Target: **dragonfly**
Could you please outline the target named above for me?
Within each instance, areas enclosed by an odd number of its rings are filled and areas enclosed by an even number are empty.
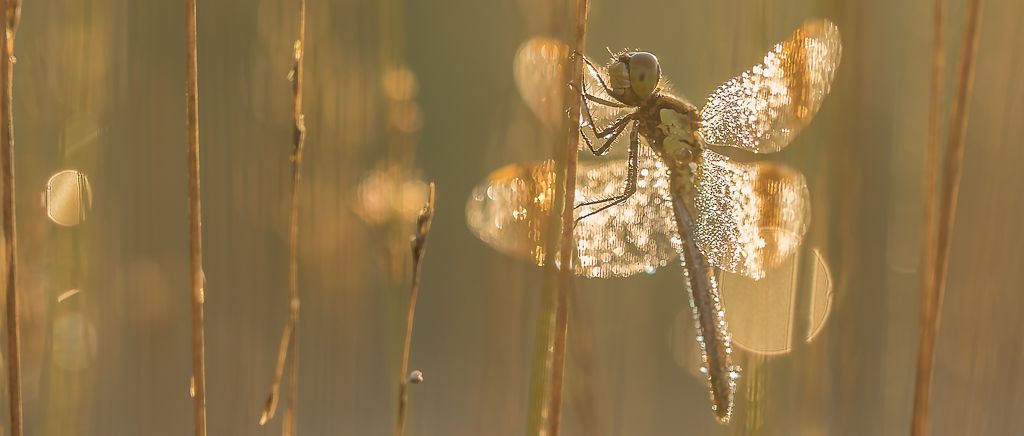
[[[580,148],[602,159],[581,160],[577,177],[574,273],[585,277],[606,278],[652,273],[678,256],[697,332],[696,336],[713,412],[719,423],[729,423],[741,369],[732,362],[733,345],[718,284],[721,273],[737,274],[757,280],[800,248],[810,219],[809,192],[803,173],[779,163],[767,161],[742,162],[715,150],[719,147],[730,147],[761,154],[781,151],[812,120],[829,91],[842,54],[838,26],[825,19],[809,20],[765,54],[762,62],[715,88],[701,110],[670,89],[655,55],[641,50],[613,53],[610,62],[601,68],[581,53],[566,54],[581,57],[584,63],[584,81],[570,89],[581,99]],[[466,208],[468,225],[480,239],[499,250],[543,263],[547,216],[551,213],[555,174],[553,161],[532,164],[511,164],[494,172],[472,192]],[[609,158],[609,151],[625,146],[625,157]]]

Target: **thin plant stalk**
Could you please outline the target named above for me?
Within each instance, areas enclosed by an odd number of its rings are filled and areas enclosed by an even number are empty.
[[[569,296],[572,288],[574,269],[572,263],[574,249],[576,245],[574,239],[574,206],[579,136],[579,124],[581,99],[573,93],[568,93],[568,121],[566,125],[565,164],[565,177],[560,241],[558,281],[553,330],[552,353],[549,398],[545,403],[548,409],[545,435],[550,436],[559,436],[561,414],[568,326]],[[587,0],[576,0],[574,40],[571,53],[584,53],[586,28],[589,5]],[[580,56],[573,55],[567,65],[568,73],[564,77],[571,77],[576,89],[582,89],[583,62]]]
[[[962,163],[965,147],[969,108],[974,76],[976,53],[979,39],[982,4],[981,0],[968,0],[967,19],[962,48],[957,70],[956,92],[950,114],[950,127],[939,195],[938,226],[927,222],[932,212],[926,209],[926,233],[925,238],[935,238],[934,246],[925,241],[922,266],[922,308],[914,404],[911,433],[915,436],[928,435],[929,403],[933,374],[936,336],[939,331],[944,294],[948,276],[949,258],[958,200]],[[937,8],[936,28],[941,27],[941,3]],[[926,207],[933,207],[935,199],[925,198]],[[934,187],[926,187],[925,195],[934,195]],[[933,176],[938,170],[926,168],[925,173]],[[933,94],[931,103],[937,106],[939,98]],[[937,121],[933,120],[932,134],[938,130]],[[937,168],[937,158],[926,162]],[[926,186],[937,182],[934,178],[927,181]],[[933,78],[933,93],[937,93],[936,85]],[[933,75],[937,68],[933,58]]]
[[[289,323],[293,326],[291,330],[291,347],[292,363],[289,369],[289,383],[288,398],[282,432],[286,436],[293,436],[297,434],[299,401],[298,396],[299,341],[298,337],[300,306],[298,290],[298,242],[301,168],[306,135],[303,108],[303,86],[306,16],[306,0],[299,0],[299,35],[293,47],[293,68],[291,75],[293,86],[293,132],[294,146],[292,160],[293,179],[291,193],[289,244]]]
[[[917,376],[915,387],[914,412],[911,427],[911,435],[922,435],[926,432],[932,362],[930,357],[933,353],[934,341],[926,340],[935,322],[935,299],[928,294],[935,288],[937,229],[936,197],[941,135],[941,112],[943,72],[945,64],[944,29],[944,21],[945,9],[944,0],[934,0],[933,10],[933,39],[932,44],[928,131],[923,172],[923,224],[922,237],[921,282],[922,296],[919,332],[920,338]]]
[[[306,17],[306,0],[300,0],[298,37],[293,46],[293,66],[289,76],[293,89],[293,142],[294,146],[291,158],[292,168],[292,181],[290,201],[289,254],[289,277],[288,282],[289,304],[289,316],[282,333],[275,372],[275,376],[267,402],[261,414],[259,424],[263,425],[274,416],[280,396],[280,390],[288,357],[292,358],[288,376],[289,380],[288,399],[282,426],[282,433],[286,436],[297,435],[298,381],[298,329],[300,309],[300,300],[298,290],[298,247],[301,168],[306,136],[303,108],[303,83]]]
[[[186,116],[188,144],[188,182],[190,261],[192,297],[191,305],[192,319],[192,350],[194,421],[194,435],[199,436],[206,436],[206,404],[204,322],[204,276],[202,268],[201,221],[199,139],[197,50],[197,31],[196,0],[186,0],[185,24],[186,28]]]
[[[411,241],[412,261],[412,274],[410,290],[407,306],[403,344],[399,375],[397,415],[394,436],[403,436],[408,406],[408,386],[410,382],[417,383],[421,380],[421,373],[414,375],[409,373],[409,363],[415,314],[421,279],[422,263],[426,250],[427,237],[431,228],[435,205],[435,184],[430,182],[427,203],[418,215],[416,232]]]
[[[0,32],[0,44],[2,52],[2,65],[0,65],[0,104],[2,104],[2,117],[0,129],[0,165],[2,172],[2,205],[3,209],[2,220],[6,266],[6,279],[4,287],[6,298],[9,417],[12,435],[19,436],[23,435],[23,423],[21,389],[20,352],[20,332],[17,281],[15,203],[14,150],[13,125],[13,88],[14,40],[20,15],[20,0],[4,0],[4,16]]]
[[[534,354],[531,371],[530,396],[526,427],[526,436],[552,435],[557,434],[560,423],[561,403],[568,321],[568,296],[571,291],[573,269],[571,264],[574,244],[572,236],[573,223],[572,216],[575,191],[576,156],[577,152],[580,102],[572,93],[567,93],[565,105],[568,109],[565,136],[556,139],[554,153],[557,166],[553,191],[553,211],[559,204],[563,206],[559,214],[551,213],[546,223],[544,258],[545,271],[536,330]],[[575,45],[566,48],[568,53],[582,52],[588,4],[586,0],[558,4],[552,12],[570,17],[570,21],[576,24],[567,38]],[[563,76],[571,81],[578,81],[582,66],[580,56],[570,55],[563,69]],[[566,142],[571,143],[570,150],[565,150]],[[564,219],[566,212],[570,214],[568,220]]]
[[[275,374],[270,393],[260,416],[259,423],[261,426],[265,424],[275,416],[280,394],[280,388],[284,375],[285,367],[289,353],[292,334],[294,326],[290,321],[290,316],[289,321],[285,324],[279,346],[275,370]]]

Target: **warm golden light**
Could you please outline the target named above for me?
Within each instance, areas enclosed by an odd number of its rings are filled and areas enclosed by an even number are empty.
[[[700,132],[706,142],[715,145],[733,146],[761,153],[775,152],[784,148],[801,129],[808,124],[829,91],[841,57],[841,44],[838,28],[827,20],[806,22],[789,40],[778,44],[764,58],[762,63],[723,84],[712,93],[702,111],[702,127]]]
[[[406,101],[413,100],[418,95],[419,85],[416,75],[410,70],[404,67],[389,68],[385,70],[382,76],[382,84],[386,97],[392,100],[401,101]]]
[[[622,277],[644,272],[652,273],[676,256],[671,240],[677,234],[673,218],[666,167],[646,149],[640,156],[640,169],[636,193],[620,205],[580,221],[574,231],[577,247],[574,265],[577,274],[589,277]],[[493,172],[486,181],[475,188],[466,206],[467,223],[478,237],[500,251],[541,264],[544,258],[544,239],[554,182],[553,163],[549,161],[541,164],[505,166]],[[582,161],[578,172],[576,202],[614,195],[621,191],[627,169],[624,161],[611,159],[607,161]],[[579,209],[577,216],[585,210]]]
[[[544,242],[555,182],[554,164],[551,160],[542,163],[530,165],[511,164],[492,172],[485,181],[475,187],[466,206],[467,226],[482,240],[503,253],[529,259],[538,264],[542,264],[544,257]]]
[[[744,163],[731,160],[722,155],[705,149],[697,168],[696,177],[697,239],[703,253],[712,264],[726,271],[740,274],[756,279],[764,278],[766,271],[791,256],[800,247],[809,219],[808,189],[802,174],[783,165],[769,162]]]
[[[519,47],[513,62],[513,74],[520,95],[536,116],[546,125],[556,127],[564,117],[563,98],[568,82],[564,78],[564,68],[568,55],[568,47],[557,39],[546,37],[535,37],[526,41]]]
[[[80,311],[58,315],[53,322],[52,342],[51,349],[53,362],[60,368],[70,371],[77,371],[86,369],[95,358],[97,351],[97,338],[95,329]]]
[[[412,222],[427,196],[427,185],[423,181],[403,176],[397,168],[386,168],[372,170],[357,188],[356,199],[356,212],[364,221],[370,224],[380,224],[393,221]]]
[[[828,265],[817,250],[813,250],[809,274],[801,273],[800,256],[793,256],[769,271],[765,279],[756,281],[738,274],[721,273],[720,288],[734,343],[743,349],[758,354],[780,354],[788,352],[793,348],[795,341],[811,341],[823,328],[831,312],[833,298],[831,278]],[[807,288],[800,288],[801,277],[806,278]]]
[[[45,186],[44,199],[47,215],[51,221],[59,225],[70,227],[78,225],[85,220],[92,204],[92,189],[87,177],[82,173],[76,170],[65,170],[52,175]]]

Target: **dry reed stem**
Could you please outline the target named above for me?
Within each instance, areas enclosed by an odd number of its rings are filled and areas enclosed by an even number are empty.
[[[942,5],[940,0],[936,0],[935,39],[931,102],[933,106],[930,121],[929,144],[925,172],[926,179],[925,190],[925,228],[922,267],[922,310],[920,324],[920,338],[911,434],[915,436],[928,435],[929,404],[935,356],[935,343],[941,320],[941,313],[947,279],[950,249],[958,199],[962,160],[964,153],[970,100],[973,83],[976,52],[979,38],[982,0],[968,0],[967,20],[959,63],[955,94],[950,115],[950,129],[947,139],[947,149],[939,194],[938,225],[934,222],[935,187],[938,162],[938,110],[940,79],[934,76],[942,69],[941,48]]]
[[[432,181],[429,186],[429,193],[427,203],[418,215],[415,235],[411,238],[412,266],[412,274],[410,292],[408,299],[402,352],[399,376],[397,417],[394,434],[396,436],[403,436],[408,402],[408,386],[412,378],[409,372],[409,361],[416,306],[419,292],[422,266],[422,261],[425,254],[427,238],[431,227],[435,206],[435,185]],[[422,374],[418,373],[417,382],[422,378]]]
[[[194,393],[194,435],[199,436],[206,436],[206,405],[204,323],[204,279],[202,267],[200,176],[198,100],[197,37],[196,0],[186,0],[185,24],[186,28],[186,101],[188,148],[188,190],[189,212],[190,262],[192,293],[192,358]]]
[[[922,435],[926,430],[931,372],[931,364],[930,357],[933,352],[934,341],[926,340],[934,320],[934,299],[928,294],[934,289],[935,267],[935,248],[937,241],[936,190],[941,138],[941,109],[942,75],[945,63],[944,32],[944,0],[935,0],[934,4],[931,76],[929,106],[928,133],[923,171],[923,218],[921,270],[921,284],[922,294],[919,333],[918,368],[916,375],[914,409],[911,427],[911,435]]]
[[[3,28],[0,32],[3,59],[0,68],[0,104],[2,104],[2,119],[0,127],[0,167],[2,167],[3,235],[5,243],[4,254],[6,262],[6,276],[5,287],[6,299],[9,411],[11,434],[15,436],[21,436],[23,432],[23,425],[20,370],[20,334],[17,283],[14,156],[13,119],[13,65],[15,60],[13,54],[14,40],[20,16],[20,0],[5,0],[4,7],[5,16],[1,19]]]
[[[289,257],[289,316],[282,333],[275,372],[275,376],[267,402],[261,414],[259,424],[264,426],[275,414],[280,394],[280,389],[288,356],[292,356],[292,363],[289,369],[289,381],[288,400],[282,425],[282,433],[286,436],[297,435],[298,381],[298,339],[297,334],[300,310],[300,300],[298,292],[298,242],[301,169],[306,135],[306,130],[302,108],[306,17],[306,0],[299,0],[299,35],[293,46],[293,66],[289,76],[293,86],[293,136],[294,146],[291,158],[292,168],[292,182],[290,200]]]
[[[546,420],[545,435],[550,436],[559,436],[560,426],[568,324],[568,299],[572,288],[574,271],[572,260],[575,243],[573,235],[574,225],[574,206],[579,136],[579,124],[581,99],[573,93],[565,93],[568,97],[568,121],[566,131],[565,160],[566,165],[560,243],[558,281],[552,347],[551,369],[549,398],[545,403],[547,407]],[[569,53],[583,53],[585,48],[586,25],[589,8],[588,0],[576,0],[574,42]],[[564,77],[571,77],[576,85],[574,89],[581,89],[583,69],[582,57],[573,55],[567,66],[569,72]]]

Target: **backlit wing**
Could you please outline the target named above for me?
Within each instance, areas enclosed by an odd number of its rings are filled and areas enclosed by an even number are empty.
[[[636,193],[623,203],[580,221],[575,230],[578,255],[576,265],[577,273],[590,277],[628,276],[642,272],[652,273],[657,268],[665,265],[676,256],[671,240],[678,237],[671,202],[668,169],[646,145],[640,145],[639,173]],[[613,196],[622,192],[627,174],[627,163],[622,160],[602,161],[592,163],[581,160],[580,175],[577,179],[576,203]],[[587,211],[577,209],[577,216]]]
[[[556,129],[565,117],[564,97],[568,81],[564,79],[564,67],[568,58],[568,47],[557,39],[546,37],[534,37],[521,44],[515,55],[513,62],[513,75],[520,95],[526,104],[542,123]]]
[[[701,250],[711,264],[723,270],[757,279],[763,278],[767,269],[778,264],[796,251],[802,242],[809,220],[809,196],[806,182],[802,174],[783,165],[769,162],[741,163],[709,150],[703,150],[697,164],[694,183],[694,201],[697,212],[696,221],[696,239]]]
[[[466,206],[467,225],[477,237],[499,251],[514,256],[531,260],[539,265],[543,263],[545,256],[545,242],[555,183],[554,162],[550,160],[534,164],[511,164],[494,171],[481,183],[474,188]]]
[[[640,174],[636,193],[624,203],[581,221],[576,228],[577,256],[574,263],[576,274],[591,277],[629,276],[641,272],[651,272],[676,257],[671,240],[677,235],[672,215],[666,167],[645,147],[641,147]],[[473,190],[466,209],[468,227],[482,240],[501,252],[542,264],[545,256],[544,245],[554,186],[554,164],[548,161],[531,165],[510,165],[497,170]],[[580,161],[578,172],[576,202],[609,196],[621,192],[626,176],[626,160],[611,159],[598,161]]]
[[[566,113],[564,98],[566,93],[577,93],[569,88],[569,80],[565,79],[564,71],[569,55],[568,47],[558,39],[539,36],[531,38],[520,45],[515,55],[513,63],[513,74],[518,91],[524,102],[543,124],[551,128],[558,128]],[[616,120],[632,111],[631,108],[612,107],[589,101],[594,126],[599,130],[609,126]],[[600,80],[608,81],[603,67],[596,65],[594,69],[584,66],[584,88],[588,94],[614,103],[615,99],[605,92]],[[610,156],[624,156],[628,142],[628,135],[621,134],[610,149]],[[585,127],[596,148],[604,143],[589,131],[589,120],[581,114],[580,123]],[[581,150],[586,150],[586,145],[581,137],[579,145]]]
[[[785,147],[816,113],[829,90],[841,56],[841,45],[838,27],[826,20],[809,21],[795,31],[791,38],[776,45],[764,58],[762,63],[719,86],[710,96],[701,113],[702,123],[700,133],[706,143],[714,145],[732,146],[760,153],[776,152]]]

